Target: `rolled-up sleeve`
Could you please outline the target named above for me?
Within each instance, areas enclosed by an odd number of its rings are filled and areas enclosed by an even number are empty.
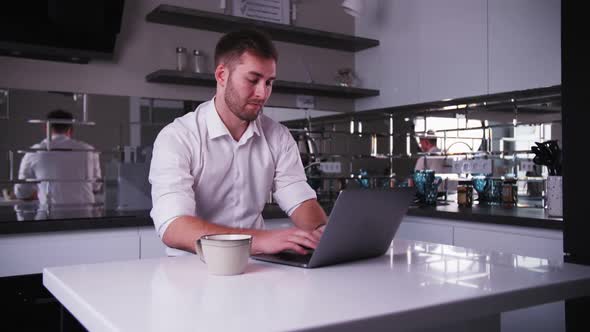
[[[294,139],[286,128],[282,126],[279,138],[280,142],[276,162],[275,174],[273,184],[273,196],[283,211],[291,213],[294,211],[294,207],[307,200],[317,198],[315,191],[309,185],[307,181],[297,145]]]
[[[170,223],[177,217],[185,215],[194,216],[196,207],[193,187],[194,179],[191,173],[191,162],[193,155],[185,134],[181,131],[176,130],[172,125],[168,125],[159,134],[154,143],[153,153],[150,166],[149,179],[151,185],[152,207],[150,214],[152,218],[157,232],[162,237]]]

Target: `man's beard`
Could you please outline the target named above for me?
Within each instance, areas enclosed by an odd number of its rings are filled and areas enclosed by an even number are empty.
[[[255,113],[248,112],[245,108],[249,100],[242,102],[239,94],[235,88],[233,87],[231,74],[230,73],[227,85],[224,95],[224,100],[229,109],[235,116],[244,121],[254,121],[262,111],[262,104]],[[262,102],[254,101],[255,102],[263,104]]]

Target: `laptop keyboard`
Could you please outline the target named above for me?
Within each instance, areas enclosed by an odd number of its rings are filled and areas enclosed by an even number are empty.
[[[281,259],[299,263],[307,263],[311,260],[312,252],[309,253],[304,255],[291,251],[284,251],[277,254],[275,256]]]

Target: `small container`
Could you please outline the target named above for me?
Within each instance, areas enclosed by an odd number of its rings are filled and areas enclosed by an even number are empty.
[[[201,73],[205,72],[204,56],[202,52],[199,50],[194,49],[196,50],[193,50],[193,64],[194,68],[193,69],[195,73]]]
[[[507,178],[503,180],[502,189],[502,204],[510,206],[516,205],[518,198],[518,189],[517,182],[515,178]]]
[[[187,55],[186,48],[182,47],[177,47],[176,50],[176,56],[177,60],[176,65],[176,70],[181,71],[185,71],[187,68]]]
[[[473,203],[473,184],[471,180],[459,180],[457,187],[457,202],[460,207],[471,207]]]

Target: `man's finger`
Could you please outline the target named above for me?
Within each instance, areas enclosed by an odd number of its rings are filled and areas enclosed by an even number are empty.
[[[316,243],[319,242],[319,237],[318,237],[312,233],[314,232],[309,232],[302,230],[298,230],[294,235],[300,236],[308,239]]]
[[[307,237],[299,236],[295,234],[292,234],[288,239],[288,241],[293,242],[299,245],[307,247],[313,249],[315,249],[317,245],[317,242],[312,240]]]
[[[294,251],[299,254],[303,255],[307,254],[307,251],[302,247],[294,242],[287,242],[287,245],[285,249],[289,249]]]

